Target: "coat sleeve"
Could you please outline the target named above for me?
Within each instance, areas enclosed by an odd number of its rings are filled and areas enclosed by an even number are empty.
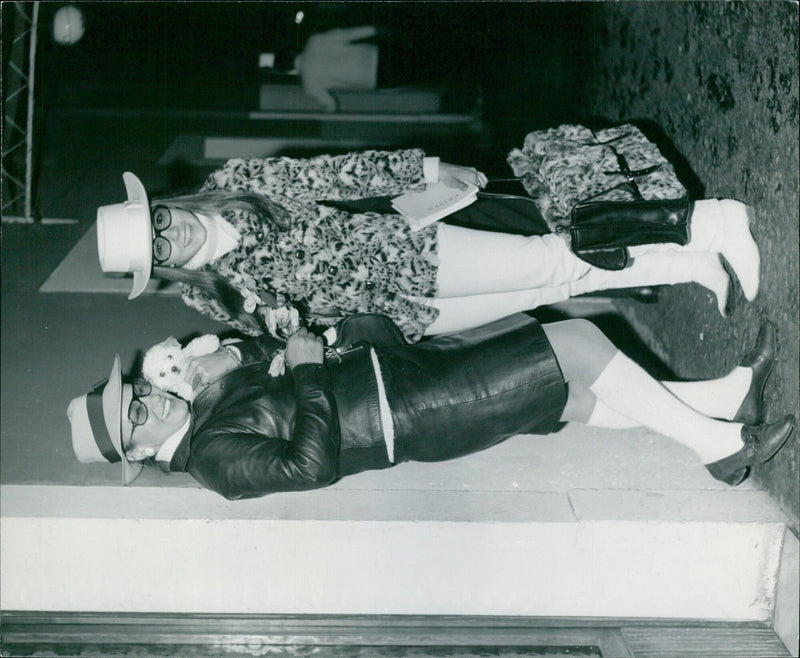
[[[202,428],[192,440],[192,449],[188,470],[200,482],[230,500],[257,497],[281,491],[300,491],[324,487],[336,480],[340,436],[337,412],[326,367],[315,364],[303,364],[293,369],[296,397],[296,410],[291,440],[276,438],[264,434],[230,430],[230,425]]]
[[[420,148],[392,151],[365,151],[333,156],[323,155],[306,159],[293,159],[288,157],[239,159],[229,160],[223,168],[213,173],[201,190],[225,189],[255,192],[272,197],[282,197],[304,201],[349,200],[374,197],[398,195],[410,190],[423,190],[425,185],[424,153]]]

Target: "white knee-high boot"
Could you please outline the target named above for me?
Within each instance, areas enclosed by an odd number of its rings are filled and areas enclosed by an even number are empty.
[[[642,286],[669,285],[696,282],[709,290],[715,295],[720,313],[725,317],[730,293],[730,278],[721,263],[717,255],[710,253],[694,253],[673,249],[666,249],[662,251],[652,251],[636,256],[624,270],[611,271],[593,267],[585,275],[569,284],[571,296],[604,290]]]
[[[720,254],[727,260],[740,282],[746,300],[753,301],[758,293],[760,278],[760,254],[751,232],[754,213],[752,208],[738,201],[726,199],[722,200],[710,199],[695,201],[690,221],[690,241],[683,249],[690,251],[701,251]]]

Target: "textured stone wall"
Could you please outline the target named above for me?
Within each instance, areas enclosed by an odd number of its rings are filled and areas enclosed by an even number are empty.
[[[756,335],[762,317],[778,325],[781,363],[767,384],[767,418],[800,410],[798,398],[798,317],[798,4],[772,1],[714,2],[641,2],[599,3],[590,9],[594,35],[588,47],[590,104],[594,116],[613,121],[644,119],[658,123],[686,161],[706,197],[734,197],[753,205],[758,213],[754,234],[762,253],[762,292],[751,305],[737,292],[737,311],[727,320],[718,315],[711,295],[694,283],[662,290],[659,304],[647,305],[625,300],[620,309],[680,377],[695,378],[721,374],[737,363]],[[796,520],[798,516],[798,433],[773,461],[757,469],[754,475]]]

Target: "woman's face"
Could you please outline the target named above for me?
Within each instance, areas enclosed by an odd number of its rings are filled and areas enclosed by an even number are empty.
[[[123,414],[123,437],[129,437],[127,441],[122,440],[126,451],[135,448],[153,448],[156,452],[164,442],[184,425],[190,414],[188,402],[154,385],[150,385],[150,391],[147,395],[136,396],[147,408],[146,418],[142,424],[134,426],[130,420],[130,411],[128,406],[133,397],[133,387],[129,384],[123,384],[123,409],[128,411]]]
[[[182,209],[163,205],[153,207],[152,215],[153,235],[153,252],[155,264],[181,267],[189,261],[206,242],[207,236],[205,228],[193,213]]]

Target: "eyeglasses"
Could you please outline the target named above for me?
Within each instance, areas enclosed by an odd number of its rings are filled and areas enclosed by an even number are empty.
[[[148,410],[146,405],[139,398],[149,395],[153,389],[151,385],[145,378],[135,378],[132,383],[133,396],[128,408],[128,418],[134,427],[142,425],[147,421],[148,415]]]
[[[172,246],[169,240],[160,233],[170,227],[172,220],[171,212],[167,206],[158,206],[153,209],[152,218],[152,224],[155,234],[153,241],[153,254],[154,260],[160,264],[168,260],[171,256]]]

